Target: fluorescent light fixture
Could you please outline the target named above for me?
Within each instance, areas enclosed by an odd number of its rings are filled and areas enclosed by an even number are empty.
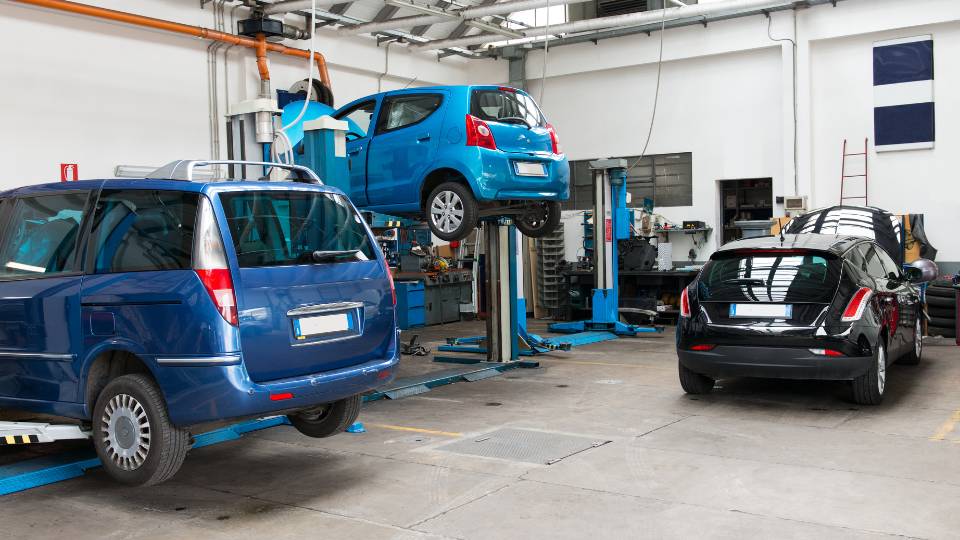
[[[161,167],[153,166],[127,165],[117,165],[114,170],[114,176],[120,178],[145,178],[152,173],[158,170]],[[214,170],[195,170],[193,173],[195,179],[216,179],[217,177]]]
[[[417,2],[413,0],[384,0],[384,4],[396,7],[410,9],[421,12],[426,14],[449,17],[453,19],[459,18],[458,14],[454,12],[450,12],[432,5]]]
[[[486,31],[502,35],[511,38],[516,39],[525,37],[524,34],[510,30],[498,25],[490,23],[477,19],[464,21],[466,25]]]

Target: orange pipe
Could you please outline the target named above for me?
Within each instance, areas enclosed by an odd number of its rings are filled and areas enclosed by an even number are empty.
[[[270,77],[267,59],[266,38],[264,33],[258,33],[256,37],[256,57],[259,74],[262,81],[269,81]]]
[[[270,80],[265,60],[265,52],[273,52],[285,55],[309,59],[311,55],[309,51],[222,32],[202,27],[183,24],[160,19],[63,0],[12,0],[15,2],[118,22],[176,33],[251,48],[257,51],[257,62],[261,77],[267,76],[264,80]],[[316,62],[321,82],[331,89],[330,79],[324,56],[315,50],[313,58]]]

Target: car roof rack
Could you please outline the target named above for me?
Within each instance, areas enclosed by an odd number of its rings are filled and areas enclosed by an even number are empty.
[[[307,167],[299,165],[293,165],[275,162],[270,162],[235,160],[176,160],[165,165],[148,174],[145,178],[152,179],[160,179],[194,181],[194,168],[221,165],[259,166],[289,170],[293,176],[291,180],[298,182],[323,185],[321,180],[314,171]],[[265,176],[259,180],[269,181],[269,177]]]

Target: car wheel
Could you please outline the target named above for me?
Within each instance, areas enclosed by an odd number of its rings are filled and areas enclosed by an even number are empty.
[[[919,364],[922,354],[923,343],[922,326],[922,321],[920,316],[918,316],[915,324],[914,333],[914,344],[910,351],[899,359],[898,362],[905,365],[915,365]]]
[[[517,217],[515,223],[518,230],[523,234],[531,238],[539,238],[551,233],[558,227],[561,217],[561,204],[557,201],[542,201],[533,204],[525,209],[524,213]]]
[[[354,423],[359,415],[360,408],[363,396],[357,395],[316,408],[300,412],[287,416],[291,423],[299,432],[309,437],[320,438],[329,437],[343,432]]]
[[[937,307],[932,305],[927,308],[927,312],[930,317],[936,317],[950,320],[954,320],[956,318],[956,314],[954,309],[947,307]]]
[[[98,396],[93,413],[93,440],[96,451],[107,474],[119,482],[130,485],[148,486],[163,482],[171,478],[180,468],[191,445],[191,438],[188,431],[178,428],[171,423],[161,391],[149,376],[142,374],[131,374],[119,377],[111,381]]]
[[[931,316],[929,320],[930,325],[943,328],[949,328],[955,326],[955,318],[935,317]]]
[[[946,327],[939,327],[932,325],[928,325],[928,335],[935,336],[954,338],[956,337],[956,330],[954,326]]]
[[[459,183],[453,182],[446,182],[433,189],[427,200],[426,211],[428,224],[433,234],[445,241],[452,241],[466,238],[477,226],[478,218],[478,204],[470,188]]]
[[[953,288],[939,287],[928,287],[925,293],[927,297],[936,297],[954,299],[956,298],[956,292]]]
[[[683,364],[678,362],[679,370],[679,377],[682,388],[688,394],[706,394],[712,391],[715,381],[711,378],[688,369]]]
[[[944,308],[952,310],[956,310],[956,300],[954,296],[947,297],[931,296],[927,296],[926,300],[929,307],[937,307]]]
[[[878,342],[870,369],[863,375],[853,380],[852,388],[853,392],[853,399],[856,403],[864,405],[877,405],[881,403],[884,395],[886,384],[886,353],[885,346],[882,340]]]

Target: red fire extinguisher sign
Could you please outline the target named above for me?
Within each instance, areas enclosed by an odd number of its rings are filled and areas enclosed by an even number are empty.
[[[74,163],[60,163],[60,178],[61,182],[74,181],[78,181],[78,164]]]

